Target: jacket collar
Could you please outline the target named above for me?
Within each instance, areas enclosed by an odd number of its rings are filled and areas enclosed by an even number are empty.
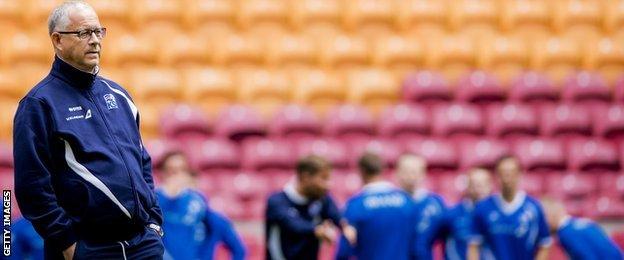
[[[74,67],[62,60],[56,55],[52,67],[51,74],[61,79],[74,87],[82,89],[86,88],[90,88],[93,84],[96,78],[100,68],[96,66],[95,73],[90,73],[84,72]]]

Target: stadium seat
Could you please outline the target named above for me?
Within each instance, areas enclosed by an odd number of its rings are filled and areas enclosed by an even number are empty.
[[[266,127],[265,123],[257,113],[250,107],[242,105],[230,105],[221,111],[215,122],[215,134],[220,137],[228,138],[236,141],[240,141],[244,139],[266,135]]]
[[[7,61],[13,66],[22,63],[38,63],[51,64],[54,57],[54,53],[53,49],[50,45],[50,39],[47,30],[39,29],[35,30],[28,30],[15,33],[17,34],[7,35],[9,39],[5,39],[6,46],[3,46]]]
[[[162,0],[134,0],[129,2],[132,12],[130,12],[130,24],[137,29],[148,24],[154,24],[158,23],[163,24],[184,24],[187,12],[184,12],[186,2]]]
[[[621,229],[618,231],[614,231],[611,235],[611,237],[614,241],[620,248],[624,248],[624,231],[621,230]]]
[[[372,65],[388,68],[396,72],[402,76],[403,72],[414,70],[418,65],[422,65],[424,62],[424,57],[425,53],[424,44],[420,42],[418,38],[396,34],[385,37],[380,37],[374,40],[372,52]]]
[[[448,205],[452,205],[460,200],[467,187],[467,180],[466,175],[462,174],[440,174],[442,175],[428,176],[428,178],[434,179],[436,183],[434,191],[439,193],[443,198],[444,202]]]
[[[210,62],[211,57],[210,44],[213,40],[214,36],[201,33],[180,30],[176,30],[172,32],[166,33],[168,37],[166,41],[159,41],[157,64],[164,66],[198,66]]]
[[[598,136],[602,137],[621,143],[624,141],[624,105],[615,103],[614,103],[609,106],[605,107],[598,107],[594,109],[593,114],[593,127],[594,133]]]
[[[128,3],[128,1],[122,0],[95,0],[88,3],[98,12],[98,17],[106,27],[106,21],[127,21],[129,16],[129,10],[131,10],[131,7]]]
[[[227,217],[235,221],[242,219],[245,213],[245,208],[243,203],[237,198],[233,194],[227,193],[220,193],[216,194],[205,194],[209,199],[209,204],[211,208],[215,211],[222,213]]]
[[[439,136],[445,136],[461,138],[464,137],[472,137],[480,135],[483,133],[484,120],[480,111],[477,107],[469,104],[454,103],[447,106],[440,106],[434,109],[432,113],[432,134]]]
[[[358,104],[366,107],[374,115],[378,115],[382,110],[382,109],[395,103],[399,98],[399,86],[392,74],[380,69],[363,69],[353,71],[347,74],[345,83],[348,90],[347,101],[350,103]]]
[[[305,104],[309,106],[319,115],[323,115],[335,106],[344,102],[346,98],[346,91],[343,86],[342,79],[337,74],[330,71],[320,70],[304,70],[302,71],[294,72],[291,77],[293,78],[294,98],[294,102]]]
[[[546,183],[542,174],[529,172],[523,174],[520,181],[520,185],[521,189],[528,193],[528,194],[532,196],[539,197],[543,195],[545,190]]]
[[[566,210],[570,215],[580,217],[591,217],[593,210],[591,206],[595,199],[592,197],[586,198],[580,197],[582,198],[569,198],[563,200],[563,205],[565,206]]]
[[[500,84],[499,80],[489,73],[482,71],[474,71],[459,78],[456,91],[455,92],[457,101],[468,102],[476,104],[487,105],[498,102],[504,101],[506,97],[506,93]]]
[[[266,197],[269,191],[269,179],[253,172],[240,172],[233,174],[224,174],[219,176],[218,180],[218,184],[221,188],[223,192],[228,192],[234,195],[238,198],[247,201],[253,200],[255,198],[262,198]]]
[[[49,13],[54,7],[63,2],[64,1],[58,0],[33,0],[26,2],[22,1],[20,4],[22,9],[21,13],[23,21],[22,24],[31,28],[37,26],[41,26],[45,22],[49,15]]]
[[[406,147],[405,148],[407,152],[412,153],[424,157],[428,164],[428,171],[432,173],[442,173],[455,172],[459,165],[458,154],[452,142],[445,139],[437,138],[431,138],[405,143]]]
[[[497,34],[491,37],[485,37],[480,39],[481,42],[479,52],[478,64],[483,68],[492,73],[505,85],[510,82],[510,80],[521,73],[529,65],[529,49],[526,42],[521,38],[508,35]]]
[[[143,103],[151,105],[155,103],[168,104],[181,100],[181,91],[180,91],[182,84],[180,76],[176,70],[166,68],[153,67],[145,69],[137,69],[132,72],[130,81],[133,87],[129,89],[138,103]]]
[[[565,170],[566,166],[566,156],[563,145],[560,141],[548,138],[537,138],[530,140],[514,144],[513,153],[519,160],[524,169],[529,172],[556,172]]]
[[[360,29],[369,26],[382,26],[388,28],[394,25],[394,23],[396,12],[396,6],[394,1],[374,0],[355,0],[351,1],[344,1],[344,11],[342,15],[345,28],[350,29]]]
[[[165,139],[150,139],[144,142],[144,146],[151,158],[153,169],[158,174],[158,168],[167,153],[174,151],[180,151],[182,150],[179,144],[174,141]]]
[[[408,31],[412,30],[417,34],[422,36],[433,33],[439,33],[446,30],[449,10],[449,3],[446,1],[441,1],[429,0],[425,1],[419,0],[407,0],[405,1],[398,1],[397,12],[397,25],[401,30]]]
[[[572,74],[565,81],[562,92],[562,98],[566,101],[587,104],[593,104],[597,103],[604,104],[610,102],[612,98],[611,92],[604,79],[599,74],[586,71]]]
[[[542,70],[556,83],[561,83],[565,77],[577,69],[581,67],[582,63],[581,50],[581,44],[578,40],[552,36],[545,39],[534,39],[532,48],[533,48],[530,68],[536,70]]]
[[[398,142],[393,139],[387,138],[374,138],[376,139],[355,142],[353,145],[349,146],[350,150],[351,162],[353,169],[357,169],[357,162],[359,158],[363,153],[367,152],[371,152],[379,155],[384,162],[387,168],[393,170],[399,158],[403,153],[402,143]]]
[[[8,172],[8,171],[13,169],[14,165],[13,160],[13,154],[12,147],[7,143],[0,141],[0,172]]]
[[[500,28],[504,31],[512,32],[522,38],[527,39],[544,36],[550,33],[550,29],[552,18],[552,5],[551,1],[533,0],[526,0],[522,1],[501,1]]]
[[[563,175],[557,174],[553,174],[546,177],[545,181],[548,185],[548,191],[549,195],[559,198],[583,197],[587,197],[594,194],[597,190],[597,186],[598,184],[596,176],[574,173],[569,173]]]
[[[234,82],[234,78],[228,70],[209,68],[203,68],[201,69],[191,69],[183,71],[184,85],[184,100],[192,104],[200,107],[207,113],[212,116],[216,115],[222,109],[228,105],[235,102],[237,94],[237,86]]]
[[[590,112],[582,106],[565,103],[560,103],[559,105],[547,106],[540,110],[541,120],[541,134],[548,136],[553,136],[567,138],[591,135],[591,117]]]
[[[13,21],[20,23],[22,22],[21,18],[23,18],[23,14],[25,7],[24,5],[19,2],[11,0],[4,0],[0,1],[0,21],[6,21],[4,20]]]
[[[335,25],[339,24],[343,7],[339,1],[329,0],[304,0],[300,1],[296,1],[292,2],[291,11],[292,23],[298,30],[305,26],[312,26],[316,24],[328,24]]]
[[[341,105],[343,106],[338,106],[328,113],[325,124],[324,132],[327,136],[343,139],[349,143],[353,141],[370,139],[375,133],[375,127],[373,119],[366,109],[360,106],[352,105]]]
[[[599,181],[599,188],[600,194],[607,197],[624,199],[624,174],[620,173],[618,174],[602,174],[598,175]]]
[[[449,4],[450,9],[447,15],[449,19],[449,25],[452,30],[457,30],[468,31],[477,37],[482,37],[487,35],[496,30],[500,14],[499,1],[493,0],[481,0],[479,1],[465,0],[453,1],[453,4]]]
[[[428,37],[428,48],[433,51],[427,51],[425,57],[426,62],[424,66],[440,70],[447,80],[453,83],[461,76],[467,73],[477,66],[477,54],[478,52],[476,39],[471,38],[468,34],[444,34],[446,35]]]
[[[212,132],[211,125],[202,110],[188,105],[175,105],[165,110],[161,116],[160,127],[161,132],[165,137],[175,139],[181,142],[186,143],[200,140],[208,138]]]
[[[282,71],[256,70],[246,70],[238,72],[236,83],[239,89],[239,95],[238,99],[239,103],[247,104],[260,114],[265,118],[271,115],[280,107],[284,105],[291,99],[288,75]]]
[[[0,132],[0,141],[4,140],[8,142],[12,139],[13,120],[18,106],[18,100],[15,100],[11,102],[6,102],[0,103],[0,129],[3,129]]]
[[[602,220],[606,220],[610,219],[617,220],[621,220],[624,216],[624,201],[620,199],[612,198],[601,196],[596,199],[594,203],[590,206],[591,210],[590,212],[593,217]]]
[[[133,65],[151,65],[156,63],[158,59],[158,42],[152,41],[146,32],[140,33],[135,33],[122,26],[119,26],[117,31],[107,31],[106,45],[115,46],[115,48],[106,49],[108,50],[104,56],[107,61],[117,66],[128,67],[136,67]]]
[[[538,118],[534,110],[531,106],[518,103],[505,103],[507,104],[494,105],[487,108],[486,113],[487,120],[486,129],[486,133],[489,135],[505,139],[513,142],[521,138],[533,136],[537,135],[538,131]]]
[[[293,67],[300,66],[309,66],[314,65],[317,61],[317,57],[318,51],[312,40],[300,34],[283,34],[274,39],[271,40],[271,44],[267,44],[266,55],[266,59],[269,66],[274,65]]]
[[[422,137],[430,133],[430,122],[428,114],[424,106],[421,106],[413,104],[405,103],[387,107],[379,118],[378,129],[378,133],[385,138],[391,138],[404,141]]]
[[[622,39],[611,36],[612,37],[603,37],[589,43],[587,61],[589,68],[597,70],[605,79],[609,85],[613,85],[617,79],[621,76],[624,66],[624,43]]]
[[[200,27],[205,27],[211,24],[230,24],[234,22],[234,18],[236,11],[236,2],[227,0],[213,0],[209,1],[197,0],[191,0],[186,2],[186,8],[184,8],[188,21],[189,25],[194,25]]]
[[[268,132],[273,136],[296,141],[318,137],[321,135],[321,123],[317,116],[306,106],[296,105],[292,104],[284,107],[277,111],[271,120],[268,126]]]
[[[603,5],[602,3],[590,0],[560,0],[558,1],[554,1],[553,26],[556,32],[587,37],[600,34],[600,30],[603,22]]]
[[[292,170],[294,166],[294,160],[297,158],[293,158],[294,154],[289,145],[286,141],[277,139],[253,139],[243,141],[242,146],[242,159],[243,169],[263,173],[278,170]]]
[[[347,145],[335,139],[323,138],[319,138],[317,139],[313,139],[302,141],[297,145],[295,154],[300,158],[310,155],[317,155],[326,158],[331,163],[333,171],[337,171],[340,173],[345,173],[350,167],[349,153]]]
[[[25,86],[20,86],[20,82],[19,77],[15,71],[11,69],[0,69],[0,100],[3,103],[7,103],[17,101],[25,95],[28,90]]]
[[[571,141],[567,146],[569,163],[569,168],[574,171],[593,172],[599,173],[606,172],[614,172],[620,170],[620,165],[617,150],[613,143],[606,140],[598,139],[576,139]]]
[[[620,103],[624,103],[624,76],[622,77],[620,77],[616,82],[614,86],[614,97],[615,101]]]
[[[221,35],[219,39],[213,42],[211,48],[213,63],[224,66],[234,66],[257,65],[262,63],[264,58],[264,52],[263,47],[260,43],[259,39],[249,34],[229,33]]]
[[[237,5],[236,15],[236,19],[238,23],[243,29],[247,29],[251,27],[270,25],[274,25],[281,26],[285,25],[288,20],[288,5],[287,1],[279,0],[254,0],[250,1],[244,1],[246,3]]]
[[[325,67],[344,68],[346,69],[364,65],[369,63],[370,59],[369,55],[370,53],[370,47],[366,41],[362,38],[354,35],[341,34],[327,39],[320,39],[320,48],[319,52],[320,64]]]
[[[512,81],[509,93],[509,98],[513,101],[527,103],[536,105],[551,104],[555,102],[559,99],[559,92],[555,87],[553,82],[549,79],[547,75],[535,71],[531,71],[519,75]]]
[[[402,87],[402,94],[403,98],[406,102],[423,104],[428,107],[442,103],[446,103],[452,100],[453,94],[446,79],[440,74],[436,72],[424,70],[425,71],[419,71],[408,75],[403,82]]]
[[[238,146],[229,140],[217,138],[211,138],[200,142],[190,143],[185,146],[186,151],[192,164],[200,173],[212,175],[219,174],[232,174],[239,170],[241,166],[240,151]]]
[[[508,146],[503,142],[494,138],[481,138],[479,139],[462,141],[458,146],[460,161],[460,168],[465,170],[476,167],[480,167],[489,169],[493,169],[500,158],[508,154],[509,150]]]
[[[362,183],[359,174],[353,172],[346,174],[336,174],[331,176],[331,180],[332,184],[331,192],[339,196],[345,197],[349,197],[353,195],[361,189]]]

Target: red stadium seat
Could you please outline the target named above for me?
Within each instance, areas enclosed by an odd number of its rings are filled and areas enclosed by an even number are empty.
[[[11,146],[7,143],[1,142],[0,140],[0,171],[9,170],[9,169],[13,169],[14,165],[13,156],[13,152]]]
[[[294,166],[293,152],[287,142],[283,140],[273,139],[254,139],[250,140],[245,140],[242,144],[242,161],[244,170],[256,171],[262,173],[277,171],[283,171],[292,170]]]
[[[343,139],[349,142],[364,139],[364,140],[369,139],[374,135],[375,125],[372,117],[365,108],[354,105],[344,105],[333,108],[333,110],[329,112],[325,124],[325,134],[334,137]]]
[[[394,138],[398,140],[405,140],[419,138],[429,134],[430,130],[430,123],[427,111],[423,106],[408,104],[397,104],[397,105],[389,107],[382,113],[379,119],[379,127],[378,131],[381,136],[388,138]]]
[[[497,139],[491,138],[482,138],[480,139],[468,140],[464,141],[459,144],[460,164],[460,169],[469,169],[475,167],[481,167],[489,169],[493,169],[498,160],[509,153],[509,149],[505,143]]]
[[[264,136],[266,133],[266,128],[265,124],[259,115],[254,110],[249,107],[241,105],[232,105],[222,110],[215,123],[215,134],[220,137],[224,137],[239,141],[251,137]]]
[[[452,98],[453,94],[445,78],[439,73],[431,71],[421,71],[408,75],[407,77],[403,82],[403,97],[405,101],[415,103],[422,103],[426,105],[449,102]]]
[[[526,191],[530,195],[538,197],[543,195],[545,190],[545,182],[542,174],[537,173],[526,173],[522,175],[520,185],[522,190]]]
[[[182,142],[191,142],[197,140],[207,139],[212,132],[210,124],[207,119],[202,110],[188,105],[177,105],[169,108],[161,114],[160,129],[162,134],[169,138],[175,139]]]
[[[396,163],[403,152],[401,144],[397,142],[393,141],[395,139],[375,139],[359,142],[357,142],[350,147],[351,159],[351,163],[353,164],[353,168],[357,168],[357,161],[361,155],[365,152],[371,152],[376,154],[380,156],[386,165],[389,169],[393,169]]]
[[[473,105],[457,103],[454,103],[447,106],[439,106],[435,108],[432,113],[432,131],[434,135],[443,136],[452,136],[463,137],[467,136],[471,137],[483,134],[483,129],[484,121],[481,113],[479,109]]]
[[[428,170],[435,173],[446,172],[454,172],[458,167],[458,161],[459,163],[457,152],[451,141],[444,139],[425,139],[412,142],[406,143],[406,150],[411,153],[424,157],[428,164]]]
[[[531,72],[527,72],[520,75],[514,79],[511,85],[509,96],[511,100],[521,102],[534,104],[555,103],[559,98],[559,94],[552,81],[544,74],[538,72],[532,71]]]
[[[220,185],[218,178],[221,175],[213,174],[201,174],[197,176],[196,175],[195,183],[195,187],[207,197],[210,197],[210,195],[215,194],[219,192],[221,192],[222,187]]]
[[[607,171],[610,172],[620,170],[620,165],[617,150],[613,143],[606,140],[598,139],[577,139],[571,141],[568,145],[568,156],[569,168],[574,171],[597,172],[603,172]]]
[[[504,89],[503,89],[498,80],[495,76],[482,71],[475,71],[463,76],[458,80],[458,84],[456,92],[456,99],[460,101],[486,105],[495,102],[500,102],[506,99],[506,94]]]
[[[466,175],[460,174],[443,174],[435,176],[431,176],[428,178],[434,179],[436,183],[436,187],[435,191],[442,195],[446,203],[454,203],[460,199],[463,193],[466,189],[467,183]]]
[[[596,107],[594,110],[593,119],[594,133],[599,136],[621,143],[624,141],[624,104],[615,104],[615,103],[607,107]]]
[[[301,158],[308,155],[316,155],[321,156],[325,158],[330,161],[334,170],[342,171],[346,171],[349,167],[350,161],[348,147],[340,141],[333,139],[315,139],[301,142],[298,144],[296,153],[298,158]]]
[[[535,139],[516,143],[513,150],[515,155],[519,160],[524,169],[530,172],[555,171],[563,171],[566,167],[566,155],[561,141],[545,138],[537,138]]]
[[[591,120],[590,111],[581,106],[563,103],[557,105],[544,107],[541,111],[541,132],[543,135],[560,137],[571,137],[586,136],[591,134]]]
[[[620,220],[624,217],[624,200],[619,199],[615,198],[611,198],[602,196],[596,199],[590,206],[590,213],[596,218],[603,220],[607,219]]]
[[[219,176],[218,181],[219,186],[223,191],[232,194],[238,198],[247,201],[252,200],[255,198],[263,198],[267,196],[270,186],[269,184],[270,180],[265,176],[257,174],[253,172],[240,172],[235,174],[223,174]]]
[[[222,193],[209,196],[209,204],[212,209],[218,212],[220,212],[227,216],[229,219],[236,220],[242,219],[245,213],[245,208],[243,203],[239,200],[232,194],[228,193]]]
[[[614,97],[615,101],[620,103],[624,103],[624,76],[620,77],[618,80],[615,84],[614,89]]]
[[[487,120],[487,125],[486,130],[487,134],[497,137],[502,137],[508,139],[515,140],[519,138],[538,135],[538,118],[534,110],[531,106],[517,103],[508,103],[506,104],[489,106],[486,112]]]
[[[611,92],[604,79],[599,74],[585,71],[570,75],[565,81],[562,96],[564,100],[580,103],[596,102],[605,103],[610,102],[612,98],[611,96]]]
[[[277,137],[282,137],[291,140],[311,139],[320,136],[321,132],[321,123],[315,114],[306,106],[294,105],[289,105],[280,109],[274,116],[268,126],[269,135],[270,134]]]
[[[342,196],[349,197],[353,195],[361,189],[362,183],[359,174],[352,172],[354,173],[342,174],[336,174],[331,176],[332,182],[332,186],[331,191],[338,196]]]
[[[595,176],[585,174],[569,173],[564,175],[556,174],[552,174],[546,177],[545,182],[548,186],[548,193],[552,196],[559,198],[582,197],[587,197],[594,194],[597,190],[598,180]]]
[[[202,142],[194,143],[189,144],[187,150],[189,156],[194,167],[203,174],[228,173],[233,173],[239,170],[241,165],[240,152],[237,146],[233,143],[225,139],[209,139]]]
[[[613,232],[611,237],[614,241],[619,247],[621,249],[623,249],[624,247],[624,231],[620,230],[620,231]]]
[[[602,195],[607,197],[616,198],[624,198],[624,174],[602,174],[598,176],[599,180],[599,189]]]
[[[153,164],[154,171],[158,171],[158,167],[162,162],[164,156],[168,153],[174,151],[179,151],[181,150],[178,144],[174,142],[168,140],[162,139],[153,139],[143,143],[145,147],[151,158],[152,166]]]
[[[593,198],[587,198],[582,197],[578,198],[568,198],[563,200],[563,205],[565,206],[566,210],[569,214],[573,216],[584,217],[591,217],[592,212],[594,211],[591,206],[595,199]]]

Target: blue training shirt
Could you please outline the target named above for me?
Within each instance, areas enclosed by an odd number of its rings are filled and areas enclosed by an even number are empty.
[[[214,258],[215,250],[216,246],[220,243],[224,243],[224,244],[231,254],[231,259],[236,260],[245,260],[246,250],[240,238],[234,229],[231,222],[224,216],[214,211],[209,211],[206,216],[210,227],[210,233],[208,236],[203,242],[199,250],[199,259],[209,260]]]
[[[12,239],[11,255],[10,259],[23,259],[40,260],[44,259],[43,240],[38,234],[30,222],[24,218],[20,218],[11,225]]]
[[[417,190],[414,195],[413,198],[415,202],[417,211],[416,231],[417,233],[415,243],[415,253],[417,259],[433,259],[433,249],[436,241],[442,241],[443,235],[442,230],[446,208],[445,203],[440,195],[424,190]]]
[[[490,196],[477,204],[475,208],[473,223],[475,232],[474,243],[485,244],[489,247],[494,257],[501,260],[508,259],[534,259],[537,251],[541,246],[549,246],[552,242],[541,205],[534,199],[527,195],[523,192],[519,192],[511,203],[505,202],[500,194]]]
[[[624,255],[618,247],[596,223],[588,219],[576,218],[567,218],[561,224],[557,232],[560,243],[570,258],[574,260],[580,259],[585,260],[591,260],[595,259],[604,260],[615,260],[624,259]]]
[[[266,213],[265,237],[266,247],[266,259],[318,259],[319,241],[314,234],[314,228],[325,220],[330,220],[339,227],[341,218],[340,213],[333,200],[330,196],[326,196],[318,200],[311,201],[304,197],[296,191],[293,184],[289,182],[283,191],[272,194],[269,198]]]
[[[475,204],[469,199],[463,199],[454,207],[446,211],[444,219],[444,233],[446,237],[444,251],[444,258],[447,260],[463,260],[467,259],[468,247],[470,241],[474,233],[473,231],[472,224],[474,210]],[[480,259],[493,259],[487,247],[482,247],[481,250]]]
[[[354,247],[349,244],[344,236],[341,237],[336,259],[348,259],[353,256],[360,260],[387,259],[399,260],[412,258],[412,248],[416,234],[414,228],[416,219],[416,207],[409,194],[395,187],[387,182],[376,182],[364,186],[362,190],[347,202],[344,216],[347,221],[357,229],[357,243]]]

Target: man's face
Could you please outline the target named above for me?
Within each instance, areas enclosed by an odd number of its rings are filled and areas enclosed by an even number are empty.
[[[405,159],[399,162],[397,169],[396,176],[399,186],[408,192],[411,192],[425,181],[426,173],[426,164],[424,160],[416,158],[412,158],[410,159]]]
[[[179,179],[184,178],[190,175],[190,170],[189,165],[185,157],[181,155],[174,155],[169,157],[163,165],[163,175],[166,176],[166,179]]]
[[[77,34],[61,34],[55,31],[51,36],[55,47],[59,56],[71,65],[83,71],[93,71],[95,67],[100,63],[101,40],[92,33],[85,39],[81,39]],[[66,28],[57,28],[56,31],[79,31],[87,29],[97,29],[102,27],[97,16],[93,10],[81,8],[75,8],[69,11],[69,22]]]
[[[500,179],[501,183],[503,189],[515,189],[518,187],[520,176],[520,167],[518,161],[515,159],[509,158],[500,162],[497,168],[497,172]]]
[[[330,178],[331,174],[329,169],[323,170],[315,174],[304,173],[300,175],[299,183],[303,189],[304,193],[303,195],[312,200],[320,199],[325,196],[328,192],[330,185]]]
[[[491,183],[490,176],[489,172],[483,169],[478,169],[471,171],[468,175],[468,184],[467,186],[468,196],[478,201],[488,196],[491,192]]]

